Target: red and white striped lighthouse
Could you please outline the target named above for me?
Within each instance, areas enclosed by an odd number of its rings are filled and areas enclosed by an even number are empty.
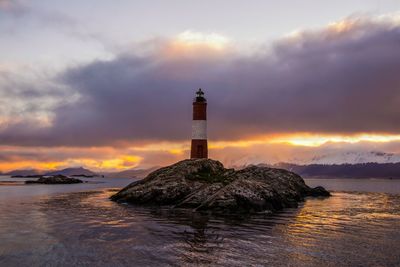
[[[206,99],[204,96],[204,92],[200,89],[196,92],[196,96],[193,102],[193,117],[192,130],[191,153],[191,158],[194,159],[204,158],[208,158],[207,132],[207,113],[206,115],[207,103]]]

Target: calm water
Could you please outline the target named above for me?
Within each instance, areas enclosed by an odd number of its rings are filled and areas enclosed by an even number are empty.
[[[338,179],[330,180],[310,179],[305,181],[313,186],[322,185],[334,191],[333,197],[325,199],[308,199],[297,209],[289,209],[273,216],[255,215],[246,218],[214,217],[180,211],[141,208],[114,203],[108,200],[113,191],[131,182],[129,179],[86,179],[92,183],[73,185],[8,185],[4,181],[17,180],[4,177],[0,179],[0,237],[0,266],[191,266],[195,265],[232,266],[400,266],[400,180],[348,180]]]

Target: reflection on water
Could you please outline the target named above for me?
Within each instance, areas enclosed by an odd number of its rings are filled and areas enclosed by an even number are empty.
[[[337,192],[329,199],[309,199],[297,209],[288,209],[276,215],[254,215],[247,217],[215,217],[179,210],[141,208],[112,202],[107,199],[113,192],[104,188],[96,191],[70,193],[40,197],[30,201],[0,203],[0,266],[52,266],[56,265],[79,266],[173,266],[211,265],[232,266],[266,265],[275,266],[394,266],[400,263],[400,251],[397,249],[400,243],[400,195],[395,195],[380,193],[351,193]]]
[[[380,192],[385,193],[400,194],[400,179],[360,179],[338,178],[330,178],[326,179],[314,178],[306,178],[305,180],[306,184],[312,187],[322,186],[329,190],[340,191],[346,191],[369,192]]]

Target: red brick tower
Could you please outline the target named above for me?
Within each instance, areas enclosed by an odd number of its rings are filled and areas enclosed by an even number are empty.
[[[204,158],[208,158],[207,131],[207,115],[206,117],[207,102],[204,96],[204,92],[200,89],[196,92],[196,96],[193,103],[193,117],[192,130],[191,153],[191,158],[193,159]]]

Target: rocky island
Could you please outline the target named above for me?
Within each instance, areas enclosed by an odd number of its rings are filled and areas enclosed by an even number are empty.
[[[146,178],[132,183],[111,197],[111,200],[141,205],[169,206],[173,208],[188,208],[198,211],[207,211],[219,213],[240,213],[259,212],[263,211],[272,212],[288,207],[297,207],[298,203],[308,196],[319,197],[331,196],[323,187],[309,188],[300,176],[287,170],[264,167],[252,166],[239,170],[227,169],[218,161],[207,159],[191,159],[181,161],[175,164],[161,168],[149,174]]]
[[[68,177],[63,175],[55,175],[53,176],[49,176],[47,177],[43,176],[38,179],[39,180],[29,181],[24,182],[27,184],[68,184],[83,183],[83,181],[79,179],[73,178]]]

